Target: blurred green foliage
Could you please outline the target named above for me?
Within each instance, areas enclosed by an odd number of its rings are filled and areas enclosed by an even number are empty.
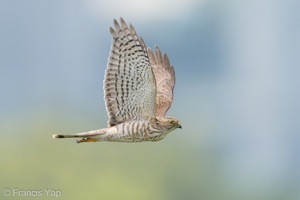
[[[48,189],[59,190],[63,193],[59,196],[64,199],[133,199],[153,200],[180,199],[187,198],[192,199],[213,194],[214,187],[212,178],[214,175],[210,160],[195,149],[189,147],[180,141],[188,134],[192,132],[188,125],[184,130],[178,130],[171,133],[163,141],[157,142],[133,143],[98,143],[76,144],[74,140],[63,139],[57,140],[51,138],[53,133],[71,133],[67,130],[78,132],[83,131],[82,127],[88,130],[95,125],[82,118],[55,113],[48,111],[42,113],[30,114],[5,120],[1,129],[2,137],[0,144],[2,155],[2,163],[0,167],[1,177],[0,188],[16,188],[20,190],[43,190]],[[20,199],[18,195],[11,195],[5,198]],[[43,193],[42,198],[54,198]],[[34,197],[26,196],[21,199],[33,199]]]

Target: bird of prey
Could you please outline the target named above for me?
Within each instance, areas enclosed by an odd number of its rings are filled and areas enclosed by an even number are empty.
[[[182,128],[179,119],[172,117],[166,117],[165,115],[171,105],[173,98],[173,91],[175,83],[175,73],[174,68],[170,64],[168,57],[164,52],[163,56],[157,45],[155,53],[149,48],[147,49],[142,38],[137,36],[136,32],[131,24],[128,27],[122,17],[119,24],[114,18],[114,29],[109,26],[109,31],[112,37],[112,43],[106,71],[104,79],[104,97],[106,108],[108,115],[108,128],[101,129],[69,135],[53,135],[53,138],[82,138],[76,143],[105,141],[118,142],[132,142],[155,141],[161,140],[170,132],[178,128]]]

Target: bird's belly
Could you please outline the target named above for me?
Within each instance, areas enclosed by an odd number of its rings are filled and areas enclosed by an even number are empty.
[[[164,138],[160,135],[155,136],[151,137],[147,136],[127,135],[117,134],[108,134],[105,138],[106,141],[123,142],[136,142],[153,141],[158,141],[162,139]]]
[[[153,128],[148,124],[144,122],[138,121],[131,122],[133,121],[129,122],[126,122],[118,125],[114,127],[105,135],[105,140],[107,141],[122,142],[134,142],[153,141],[157,141],[163,139],[164,135],[163,137],[159,130]]]

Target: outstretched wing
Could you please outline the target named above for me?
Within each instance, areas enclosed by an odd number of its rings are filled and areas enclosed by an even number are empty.
[[[123,19],[120,17],[120,24],[114,19],[114,30],[111,26],[109,30],[112,36],[112,43],[107,68],[105,72],[104,85],[104,96],[106,108],[109,117],[108,122],[108,127],[130,120],[136,120],[147,119],[156,117],[155,111],[156,85],[155,80],[149,61],[146,48],[142,38],[139,39],[132,25],[128,27]]]
[[[175,72],[173,66],[171,66],[168,57],[166,53],[162,56],[161,52],[158,46],[156,46],[157,52],[156,50],[154,55],[153,51],[149,48],[147,49],[151,66],[155,76],[156,82],[157,91],[156,98],[156,113],[157,117],[161,117],[165,116],[166,113],[170,107],[173,99],[173,91],[175,83]]]

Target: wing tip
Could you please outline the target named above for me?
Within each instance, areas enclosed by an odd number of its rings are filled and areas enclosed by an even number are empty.
[[[119,19],[121,24],[126,24],[125,20],[121,17]]]
[[[163,68],[173,68],[170,64],[170,63],[167,53],[163,52],[165,53],[162,54],[160,49],[158,45],[155,45],[155,47],[156,51],[152,51],[152,49],[148,47],[147,50],[149,56],[152,64],[161,64]]]
[[[118,36],[115,30],[111,27],[109,27],[109,31],[113,38],[117,38]]]

